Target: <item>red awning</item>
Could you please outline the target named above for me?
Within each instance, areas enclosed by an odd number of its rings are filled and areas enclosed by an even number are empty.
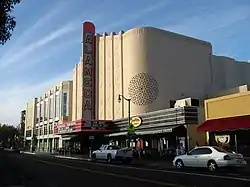
[[[244,116],[230,117],[227,118],[213,119],[205,121],[204,123],[199,126],[198,125],[197,131],[200,132],[204,132],[223,131],[229,130],[246,129],[250,129],[250,115],[248,115]]]

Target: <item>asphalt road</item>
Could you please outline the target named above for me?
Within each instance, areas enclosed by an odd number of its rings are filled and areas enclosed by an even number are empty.
[[[29,187],[59,187],[70,186],[70,187],[87,185],[93,187],[97,186],[122,187],[134,186],[153,187],[167,186],[172,187],[213,187],[230,186],[245,187],[250,186],[250,176],[242,176],[238,174],[234,176],[232,176],[226,173],[217,173],[213,174],[204,172],[166,170],[143,168],[119,165],[111,165],[100,163],[95,163],[83,161],[73,160],[59,159],[51,157],[43,157],[6,152],[0,152],[0,186],[22,185]]]

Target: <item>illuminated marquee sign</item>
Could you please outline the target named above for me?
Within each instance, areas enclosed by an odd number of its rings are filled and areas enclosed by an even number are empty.
[[[81,130],[81,123],[79,122],[68,122],[64,123],[55,125],[55,134],[64,134],[76,132],[80,132]]]
[[[104,130],[108,128],[108,124],[106,122],[94,121],[85,121],[83,126],[85,130],[86,129],[93,129],[100,130]]]
[[[95,93],[94,95],[95,89],[95,27],[93,23],[88,22],[84,22],[83,25],[83,119],[86,120],[90,120],[95,118],[95,109],[94,111],[95,105]]]

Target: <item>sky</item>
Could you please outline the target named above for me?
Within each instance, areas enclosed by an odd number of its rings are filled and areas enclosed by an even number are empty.
[[[250,60],[250,54],[248,50],[250,47],[250,0],[222,0],[218,1],[212,0],[130,0],[123,1],[119,0],[44,0],[40,1],[36,0],[22,0],[22,3],[15,7],[13,14],[16,18],[17,24],[12,37],[6,44],[0,47],[0,88],[0,123],[5,123],[13,125],[18,125],[20,118],[20,111],[26,108],[26,103],[36,97],[48,90],[54,85],[63,80],[72,79],[72,71],[76,63],[79,63],[81,51],[81,24],[85,21],[90,21],[94,22],[98,33],[125,31],[135,27],[148,26],[157,27],[210,42],[212,43],[214,54],[228,56],[241,60]]]

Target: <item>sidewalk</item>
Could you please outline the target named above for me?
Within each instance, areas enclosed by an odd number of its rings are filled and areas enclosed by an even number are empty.
[[[167,168],[172,167],[172,161],[170,160],[161,160],[157,161],[141,159],[134,159],[131,163],[131,165],[141,167],[139,166],[155,167],[159,167],[159,166],[163,168]],[[91,161],[91,158],[90,160],[89,155],[78,155],[77,154],[71,155],[73,154],[69,155],[70,154],[62,155],[53,153],[39,152],[32,152],[34,153],[28,152],[24,152],[24,151],[20,153],[27,154],[38,155],[45,156],[49,156],[57,158],[65,159],[78,160]]]

